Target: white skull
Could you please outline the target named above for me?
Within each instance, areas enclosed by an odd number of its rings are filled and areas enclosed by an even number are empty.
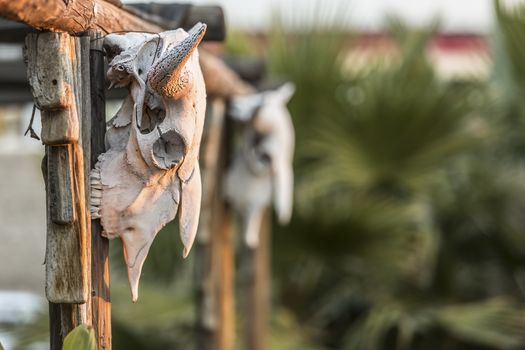
[[[230,114],[233,118],[246,123],[244,128],[240,147],[236,150],[232,164],[226,175],[225,182],[225,193],[228,200],[241,215],[243,235],[248,246],[254,248],[258,245],[260,227],[264,211],[273,201],[279,222],[284,225],[289,222],[291,216],[293,200],[293,171],[292,166],[294,146],[294,131],[291,117],[286,107],[295,90],[293,84],[287,83],[275,91],[243,96],[237,96],[232,99],[230,105]]]
[[[121,237],[133,302],[138,299],[138,284],[143,264],[153,240],[161,228],[174,219],[178,210],[181,239],[184,245],[183,257],[187,256],[193,243],[197,229],[201,198],[201,183],[198,156],[204,120],[206,97],[204,82],[196,48],[205,33],[206,25],[199,23],[187,33],[181,29],[155,34],[140,33],[110,34],[105,38],[104,45],[110,61],[107,76],[113,86],[127,86],[130,92],[115,116],[110,122],[106,137],[107,152],[101,155],[91,175],[91,210],[94,218],[100,218],[104,230],[103,235],[109,238]]]

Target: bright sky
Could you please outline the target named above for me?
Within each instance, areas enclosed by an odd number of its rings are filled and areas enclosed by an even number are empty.
[[[484,32],[489,31],[492,24],[492,0],[316,0],[187,0],[195,4],[219,4],[225,9],[228,25],[236,28],[260,30],[266,28],[270,25],[273,13],[277,11],[287,18],[298,19],[302,14],[311,15],[314,3],[321,4],[320,8],[321,12],[335,13],[339,9],[346,7],[349,14],[351,23],[363,29],[380,29],[386,14],[396,14],[414,24],[424,24],[436,16],[440,16],[443,29],[450,31],[480,31]],[[520,0],[504,0],[508,2],[515,2]],[[165,3],[171,0],[157,0]]]

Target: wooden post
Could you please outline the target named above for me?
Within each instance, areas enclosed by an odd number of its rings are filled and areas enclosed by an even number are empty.
[[[36,105],[42,112],[43,141],[46,146],[46,155],[43,162],[44,177],[46,182],[47,215],[46,274],[46,295],[50,303],[50,313],[51,349],[61,349],[64,337],[75,327],[81,324],[91,325],[91,316],[90,291],[91,287],[90,270],[91,247],[90,218],[86,200],[88,196],[86,188],[86,157],[89,157],[89,140],[85,138],[89,133],[90,104],[83,98],[89,89],[89,75],[84,74],[89,67],[89,39],[71,37],[67,34],[49,33],[30,34],[26,40],[26,52],[29,79]]]
[[[226,350],[235,348],[235,294],[234,281],[235,277],[233,232],[232,221],[232,214],[228,206],[223,206],[223,211],[218,213],[222,218],[220,225],[216,226],[220,229],[215,236],[214,248],[218,250],[215,255],[215,264],[221,264],[221,269],[220,274],[215,275],[217,288],[216,290],[219,310],[219,322],[216,350]]]
[[[242,286],[243,302],[244,329],[243,329],[245,349],[250,350],[263,350],[267,349],[267,340],[269,316],[270,294],[270,255],[271,233],[271,219],[269,210],[266,210],[259,234],[259,245],[254,249],[244,246],[242,255],[241,268],[243,280]]]
[[[50,349],[57,350],[62,348],[64,338],[72,329],[81,324],[95,327],[99,349],[110,349],[109,279],[107,261],[107,247],[100,236],[100,225],[93,222],[93,236],[91,229],[92,225],[89,209],[89,173],[96,155],[103,151],[103,136],[105,128],[103,58],[89,55],[92,51],[89,36],[73,37],[66,33],[48,33],[29,34],[26,39],[26,54],[29,79],[36,106],[42,111],[42,140],[46,147],[46,154],[42,166],[46,186],[47,218],[46,271],[46,296],[50,303]],[[93,90],[93,110],[95,117],[92,124],[92,86]],[[96,70],[90,71],[90,60]]]
[[[100,220],[93,220],[91,224],[92,266],[92,321],[96,337],[99,350],[111,350],[111,314],[110,291],[109,264],[109,240],[101,236],[102,229]],[[98,156],[105,151],[104,140],[106,129],[105,96],[105,77],[104,54],[102,50],[103,42],[101,34],[94,32],[90,32],[91,43],[90,58],[90,76],[91,86],[90,95],[92,112],[91,115],[91,148],[90,169],[93,169],[97,161]]]
[[[225,101],[221,98],[209,98],[208,103],[206,120],[201,151],[201,163],[203,187],[203,199],[196,248],[196,288],[197,310],[197,350],[230,350],[234,348],[235,319],[234,310],[234,253],[230,210],[225,204],[222,193],[222,175],[226,166],[229,147],[228,123],[225,118]]]

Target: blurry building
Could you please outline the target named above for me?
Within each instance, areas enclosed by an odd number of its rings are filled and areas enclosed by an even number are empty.
[[[491,70],[491,64],[490,51],[487,37],[483,35],[470,33],[448,34],[437,34],[431,41],[426,53],[421,53],[427,55],[434,67],[438,76],[445,80],[483,80],[488,78]],[[345,60],[345,68],[349,73],[360,71],[373,64],[389,62],[397,56],[398,50],[391,37],[383,33],[364,33],[357,39],[357,43],[348,53]]]

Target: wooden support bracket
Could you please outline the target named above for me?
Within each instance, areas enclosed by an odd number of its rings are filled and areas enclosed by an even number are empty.
[[[89,301],[90,281],[89,262],[90,254],[88,245],[89,213],[86,209],[86,197],[84,153],[80,136],[80,120],[84,112],[79,96],[85,91],[85,80],[82,76],[81,65],[84,56],[89,68],[89,42],[63,33],[40,33],[28,35],[26,39],[26,52],[28,75],[36,106],[42,111],[42,139],[46,147],[46,158],[43,164],[44,177],[46,181],[47,206],[46,275],[45,289],[47,298],[51,303],[72,304],[83,304]],[[75,318],[80,322],[86,319],[84,315]]]
[[[36,106],[42,111],[42,140],[45,145],[60,145],[77,142],[79,138],[79,120],[73,91],[74,79],[73,75],[75,60],[75,50],[74,39],[67,34],[48,32],[28,35],[26,41],[28,78]]]

